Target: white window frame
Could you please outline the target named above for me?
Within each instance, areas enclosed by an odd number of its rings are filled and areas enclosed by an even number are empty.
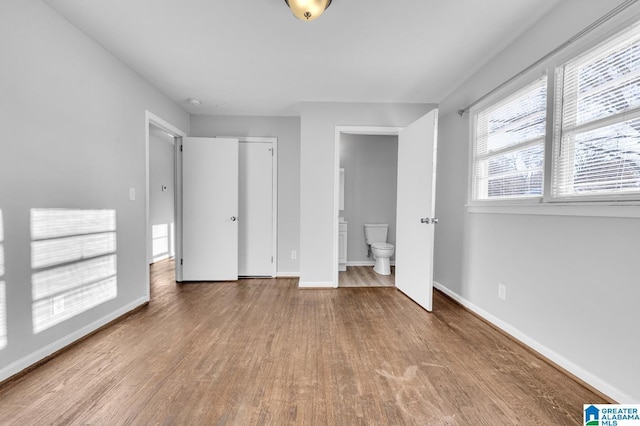
[[[563,109],[564,99],[554,99],[555,106],[552,111],[555,123],[552,144],[552,150],[553,154],[551,176],[551,186],[546,194],[551,202],[565,202],[569,203],[582,202],[605,202],[609,201],[620,202],[630,201],[635,202],[640,202],[640,191],[607,193],[564,195],[554,195],[553,191],[560,177],[557,175],[559,159],[559,153],[562,148],[563,139]],[[640,29],[640,20],[636,23],[620,28],[588,46],[564,61],[555,68],[556,93],[560,96],[564,96],[564,89],[565,67],[583,55],[592,53],[622,33],[629,30],[633,27]],[[575,128],[585,131],[601,129],[620,122],[640,117],[640,106],[636,106],[629,111],[615,114],[576,125],[572,133],[576,134]],[[570,145],[568,149],[574,149]]]
[[[631,16],[613,20],[608,24],[574,42],[568,47],[532,69],[470,109],[467,199],[466,209],[470,213],[523,214],[532,215],[589,216],[605,217],[640,218],[640,194],[616,194],[608,196],[585,196],[566,198],[552,198],[553,170],[555,163],[554,156],[560,116],[556,108],[556,98],[558,71],[564,64],[640,22],[640,12]],[[475,170],[474,158],[475,154],[475,119],[477,112],[507,97],[531,83],[545,73],[547,74],[547,129],[545,137],[545,153],[543,193],[542,197],[536,198],[474,200]]]
[[[549,98],[550,82],[553,78],[547,74],[546,69],[531,72],[497,93],[471,108],[469,112],[471,117],[470,136],[469,163],[468,190],[468,206],[497,206],[510,205],[537,204],[541,202],[545,193],[547,185],[547,156],[549,132],[549,119],[548,112]],[[543,77],[547,77],[547,108],[546,127],[544,149],[544,161],[543,194],[538,196],[521,197],[477,199],[475,193],[477,185],[476,180],[477,164],[476,157],[477,135],[477,121],[479,113],[509,97],[520,91]],[[506,151],[522,148],[525,145],[514,145],[506,148]]]

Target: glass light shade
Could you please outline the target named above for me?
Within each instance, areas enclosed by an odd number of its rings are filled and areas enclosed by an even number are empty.
[[[331,3],[331,0],[285,0],[295,16],[299,19],[307,21],[310,21],[318,18]]]

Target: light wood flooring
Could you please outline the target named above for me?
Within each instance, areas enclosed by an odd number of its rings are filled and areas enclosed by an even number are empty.
[[[391,266],[391,275],[380,275],[373,271],[373,266],[348,266],[346,271],[339,272],[339,287],[395,287],[395,267]]]
[[[82,424],[89,425],[423,425],[581,425],[582,403],[601,403],[605,401],[436,291],[434,295],[434,313],[427,313],[394,288],[347,288],[323,290],[298,290],[296,279],[252,279],[229,282],[177,285],[172,281],[173,263],[168,260],[152,266],[152,300],[148,306],[75,345],[26,375],[0,386],[0,425]]]

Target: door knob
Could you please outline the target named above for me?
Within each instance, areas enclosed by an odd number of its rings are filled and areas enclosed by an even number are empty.
[[[432,220],[431,220],[433,224],[437,224],[438,223],[438,219],[436,218],[432,218]]]
[[[421,223],[428,224],[430,223],[430,219],[428,218],[421,218],[420,221]]]
[[[233,216],[230,218],[232,222],[234,222],[238,219],[234,216]]]

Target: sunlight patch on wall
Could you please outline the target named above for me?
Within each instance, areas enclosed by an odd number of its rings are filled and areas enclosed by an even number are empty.
[[[2,210],[0,210],[0,350],[5,348],[7,346],[6,311],[6,293],[4,277],[5,270],[4,265],[4,252],[3,241],[4,243],[3,219]]]
[[[88,310],[117,296],[116,214],[114,210],[31,209],[31,265],[33,270],[32,279],[32,308],[33,332],[37,333]]]
[[[174,223],[168,224],[158,224],[152,226],[152,254],[154,262],[174,256],[175,251],[174,250]]]
[[[174,257],[175,255],[175,235],[174,224],[173,221],[170,225],[169,238],[170,236],[169,249],[169,253],[170,257]]]

